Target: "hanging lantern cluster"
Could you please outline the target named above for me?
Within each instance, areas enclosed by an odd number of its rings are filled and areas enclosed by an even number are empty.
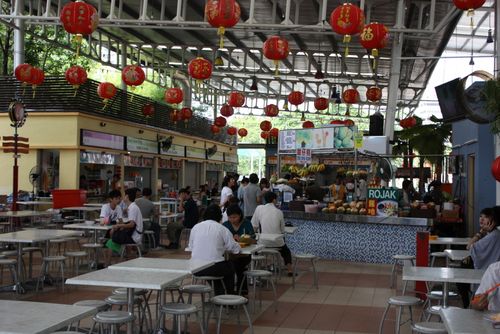
[[[417,125],[417,120],[415,117],[411,116],[401,120],[400,121],[399,123],[402,128],[405,129],[411,128]]]
[[[269,37],[265,42],[263,46],[263,52],[264,56],[268,59],[273,60],[275,67],[275,76],[279,76],[279,62],[287,58],[289,53],[289,46],[288,41],[284,38],[280,36],[275,35]]]
[[[373,63],[373,69],[376,70],[377,66],[377,59],[379,55],[379,50],[385,48],[389,40],[389,30],[385,25],[380,23],[375,22],[369,24],[364,27],[360,35],[361,39],[360,41],[363,47],[368,50],[371,50],[371,54],[374,58]]]
[[[239,128],[241,129],[238,129],[238,135],[243,138],[244,136],[245,138],[248,134],[248,133],[247,129],[243,128]]]
[[[373,87],[369,87],[366,92],[366,97],[368,101],[373,102],[378,102],[381,100],[382,96],[382,91],[379,87],[375,86],[371,86]]]
[[[76,96],[79,86],[84,84],[87,80],[88,78],[86,70],[82,67],[77,65],[75,65],[68,68],[65,73],[65,77],[67,82],[72,85],[75,90],[74,96]]]
[[[37,86],[41,85],[44,81],[45,77],[45,74],[43,70],[39,68],[26,63],[17,66],[14,72],[17,79],[22,82],[22,86],[31,85],[33,92],[33,98],[35,98],[36,90]],[[23,93],[24,95],[24,88]]]
[[[245,103],[245,96],[243,93],[239,92],[231,92],[228,97],[228,105],[229,105],[234,108],[242,107]]]
[[[150,103],[146,103],[142,108],[142,114],[147,118],[148,118],[154,115],[155,109],[154,105]]]
[[[116,87],[112,83],[108,82],[103,82],[98,85],[97,92],[99,96],[103,99],[104,106],[103,109],[107,106],[108,101],[111,99],[116,95],[117,91]]]
[[[322,111],[328,109],[329,105],[329,99],[321,97],[314,99],[314,106],[317,110],[318,111]]]
[[[234,108],[228,104],[224,104],[221,108],[220,110],[220,114],[225,117],[227,118],[233,115],[234,113]]]
[[[362,30],[364,26],[364,13],[362,9],[352,4],[348,3],[344,3],[344,4],[338,7],[333,10],[330,16],[330,24],[333,31],[339,34],[344,36],[343,41],[345,45],[345,56],[347,57],[349,53],[349,46],[348,46],[351,41],[351,36],[359,34]]]
[[[184,107],[179,111],[180,119],[184,121],[185,126],[186,128],[189,121],[192,117],[193,116],[193,112],[191,108],[187,107]]]
[[[279,112],[279,111],[278,107],[274,104],[268,104],[264,109],[265,115],[269,117],[274,117],[278,116]]]
[[[171,87],[173,88],[169,88],[165,91],[164,98],[165,102],[166,102],[173,105],[175,109],[176,107],[177,109],[177,105],[182,103],[184,98],[184,94],[182,89],[177,87]]]
[[[206,59],[201,57],[197,57],[188,63],[188,72],[191,77],[196,80],[196,84],[199,86],[203,81],[210,78],[212,74],[213,67],[211,62]]]
[[[273,138],[278,138],[279,134],[279,129],[276,128],[272,128],[269,132],[269,136]]]
[[[93,6],[82,1],[68,2],[62,9],[60,13],[60,20],[65,30],[69,33],[75,35],[74,40],[76,44],[76,57],[78,57],[83,37],[84,36],[92,34],[99,24],[99,19],[97,11]]]
[[[239,4],[234,0],[208,0],[205,6],[205,16],[209,24],[214,27],[218,28],[218,34],[220,37],[219,47],[222,48],[224,47],[224,34],[226,28],[230,28],[234,26],[238,23],[240,19],[241,11]]]

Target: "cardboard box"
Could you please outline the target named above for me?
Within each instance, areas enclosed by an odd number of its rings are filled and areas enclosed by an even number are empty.
[[[455,218],[455,219],[459,218],[459,210],[443,210],[441,213],[442,217],[445,218]]]

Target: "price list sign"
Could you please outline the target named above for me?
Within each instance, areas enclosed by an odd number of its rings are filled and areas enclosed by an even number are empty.
[[[299,164],[310,164],[312,161],[312,156],[311,149],[297,149],[296,152],[296,163]]]

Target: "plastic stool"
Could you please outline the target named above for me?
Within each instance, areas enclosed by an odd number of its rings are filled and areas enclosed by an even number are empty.
[[[215,281],[220,281],[222,284],[225,293],[227,293],[227,290],[224,283],[223,278],[225,277],[219,276],[199,276],[193,275],[192,278],[192,283],[194,284],[198,282],[199,281],[205,282],[209,284],[214,292],[215,294],[215,290],[214,285]]]
[[[81,247],[85,249],[89,249],[89,255],[88,253],[89,258],[88,260],[90,268],[94,267],[93,266],[90,260],[90,250],[93,250],[94,259],[93,260],[93,265],[94,263],[96,270],[98,266],[99,256],[99,250],[103,248],[103,244],[97,243],[86,243],[81,245]]]
[[[126,311],[106,311],[104,312],[100,312],[96,314],[93,318],[94,324],[89,332],[89,334],[93,332],[96,324],[102,329],[102,325],[108,325],[111,327],[109,333],[119,333],[119,329],[120,325],[127,324],[133,322],[135,318],[132,314]],[[99,333],[103,333],[100,329]]]
[[[137,251],[138,255],[138,257],[142,257],[141,245],[139,244],[135,244],[136,243],[132,244],[124,244],[121,246],[120,257],[122,260],[126,252],[127,247],[135,247]]]
[[[137,306],[139,317],[140,330],[142,333],[142,326],[144,322],[146,322],[147,332],[149,332],[151,328],[150,324],[152,319],[147,320],[147,313],[146,302],[143,303],[143,298],[142,298],[134,293],[134,297],[133,304]],[[112,307],[114,305],[122,307],[128,305],[128,298],[127,294],[114,294],[105,298],[105,302]]]
[[[259,255],[264,255],[266,258],[265,263],[266,261],[266,266],[268,266],[268,259],[271,259],[272,272],[273,272],[278,280],[281,276],[281,256],[280,252],[276,249],[270,248],[265,248],[259,252]],[[269,269],[269,266],[268,268],[265,269]]]
[[[246,306],[248,299],[238,295],[225,294],[227,295],[219,295],[211,298],[212,305],[219,306],[219,313],[217,321],[217,334],[219,334],[220,330],[223,306],[242,306],[248,321],[250,332],[253,334],[253,330],[252,321],[248,312]],[[238,315],[238,325],[239,323],[239,312]]]
[[[192,304],[192,298],[193,294],[200,294],[201,299],[201,303],[202,323],[206,331],[208,331],[208,323],[209,319],[207,318],[205,322],[205,294],[208,294],[209,299],[213,290],[210,285],[196,285],[190,284],[192,285],[187,285],[180,287],[179,291],[180,293],[179,298],[184,304],[184,299],[183,294],[188,294],[188,299],[187,304]]]
[[[400,269],[402,265],[401,262],[404,261],[410,261],[413,267],[414,265],[415,256],[411,255],[403,255],[399,254],[393,256],[394,262],[391,272],[391,279],[390,288],[393,288],[396,278],[398,269]]]
[[[101,312],[106,311],[108,310],[110,306],[103,300],[83,300],[76,302],[72,305],[77,306],[93,307],[97,309],[97,312]],[[76,330],[80,330],[80,320],[78,320]],[[67,329],[71,328],[71,326]]]
[[[274,303],[275,312],[277,312],[277,296],[275,287],[273,279],[273,273],[269,271],[265,270],[251,270],[244,273],[247,281],[252,277],[253,299],[253,305],[252,309],[255,313],[255,301],[257,297],[256,295],[257,279],[265,280],[271,283],[274,299],[273,305]],[[262,300],[259,289],[259,304],[262,308]],[[241,295],[242,288],[244,283],[244,279],[239,288],[239,292]]]
[[[0,259],[0,283],[4,284],[3,283],[3,267],[6,266],[8,267],[11,273],[13,283],[17,285],[19,282],[17,275],[17,260],[13,259],[7,259],[3,258],[5,259]]]
[[[147,240],[147,245],[148,245],[150,249],[152,249],[156,248],[155,238],[154,233],[155,235],[154,231],[150,230],[145,230],[143,233],[144,238]]]
[[[43,249],[40,247],[23,247],[22,250],[23,254],[26,253],[30,254],[29,255],[28,262],[28,278],[32,278],[33,260],[33,253],[38,252],[40,253],[40,257],[43,258]]]
[[[401,322],[401,318],[402,308],[406,306],[409,308],[410,314],[410,322],[413,326],[412,306],[417,306],[422,302],[419,298],[408,296],[393,296],[388,299],[388,303],[386,308],[384,311],[380,325],[379,330],[379,334],[383,334],[383,324],[387,315],[390,306],[395,306],[399,308],[396,318],[395,327],[395,334],[399,334],[400,330]]]
[[[197,312],[196,306],[190,304],[176,303],[165,303],[161,308],[161,315],[159,319],[159,329],[163,322],[165,315],[173,315],[173,327],[172,332],[174,329],[176,334],[181,334],[181,321],[180,317],[185,316],[185,321],[184,332],[187,333],[187,317],[192,314],[195,314],[198,321],[200,325],[201,332],[205,333],[203,325],[200,321]]]
[[[43,257],[41,272],[36,285],[36,292],[38,292],[38,289],[40,281],[42,282],[42,290],[43,288],[45,279],[49,272],[48,271],[48,267],[50,263],[59,263],[61,272],[62,284],[62,290],[64,293],[64,263],[67,257],[63,256],[45,256],[47,257]]]
[[[295,278],[297,274],[297,264],[299,260],[307,260],[311,261],[312,268],[313,272],[313,276],[314,280],[313,279],[313,284],[317,289],[319,288],[318,284],[318,280],[317,273],[315,266],[315,263],[314,263],[317,258],[315,255],[311,254],[295,254],[294,257],[293,273],[292,278],[292,287],[295,288]]]
[[[418,322],[420,323],[416,323],[411,326],[413,332],[424,334],[447,334],[448,332],[445,327],[444,324],[436,322]]]
[[[252,254],[251,257],[251,268],[256,269],[264,269],[266,257],[267,256],[261,255]]]
[[[434,267],[434,265],[436,258],[443,258],[448,259],[448,256],[446,252],[434,252],[430,254],[431,258],[430,267]]]

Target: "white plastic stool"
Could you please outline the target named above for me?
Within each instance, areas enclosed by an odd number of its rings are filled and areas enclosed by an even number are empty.
[[[409,318],[410,322],[413,326],[412,306],[418,306],[422,301],[418,298],[409,296],[393,296],[388,299],[388,303],[386,308],[384,311],[381,321],[379,329],[379,334],[383,334],[383,325],[389,309],[391,306],[395,306],[399,308],[396,318],[395,327],[395,334],[399,334],[400,330],[401,322],[401,318],[402,308],[406,306],[409,308],[410,320]]]
[[[248,299],[238,295],[225,294],[227,295],[219,295],[212,298],[211,301],[215,306],[219,306],[219,313],[217,321],[217,334],[219,334],[220,330],[223,306],[240,306],[243,308],[248,321],[250,333],[253,334],[253,330],[252,321],[248,312],[246,305],[248,303]],[[238,315],[238,325],[239,323],[239,312]]]
[[[317,289],[319,288],[318,284],[318,280],[317,273],[315,266],[315,261],[317,258],[315,255],[311,254],[295,254],[294,257],[293,273],[292,278],[292,287],[295,288],[295,278],[297,274],[297,264],[299,260],[307,260],[311,262],[312,269],[313,273],[313,284]]]
[[[404,255],[398,254],[393,256],[394,261],[393,266],[391,272],[391,281],[390,288],[393,288],[395,283],[398,269],[400,269],[404,263],[404,261],[410,261],[413,267],[414,265],[415,256],[411,255]]]
[[[413,332],[419,333],[422,334],[447,334],[448,332],[445,327],[443,323],[433,322],[418,322],[420,323],[416,323],[411,326]]]

